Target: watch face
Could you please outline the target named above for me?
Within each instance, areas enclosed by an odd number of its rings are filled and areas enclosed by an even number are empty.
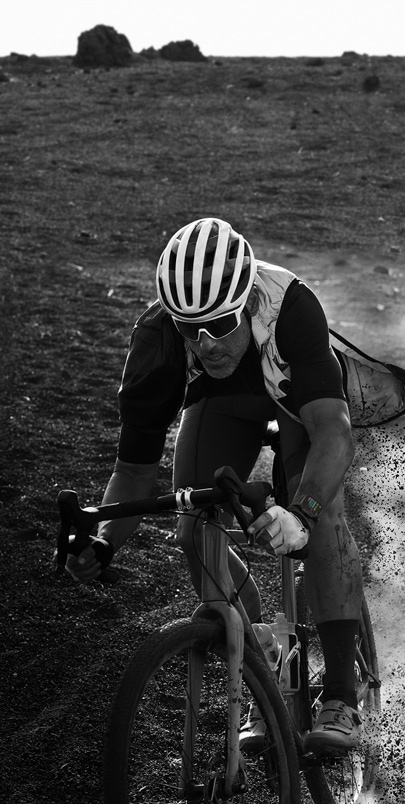
[[[310,496],[308,494],[307,496],[303,496],[297,501],[303,512],[307,514],[312,518],[317,519],[320,515],[322,511],[322,504]]]

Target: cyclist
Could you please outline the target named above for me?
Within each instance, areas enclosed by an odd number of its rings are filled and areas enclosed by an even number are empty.
[[[121,426],[117,461],[102,502],[108,503],[151,495],[168,428],[182,408],[182,415],[174,452],[174,487],[213,485],[214,470],[229,463],[244,481],[248,478],[260,452],[264,429],[269,420],[277,420],[280,432],[281,452],[291,501],[288,509],[273,505],[250,526],[261,544],[270,544],[278,556],[301,548],[309,541],[309,556],[305,562],[305,591],[319,631],[326,667],[322,709],[312,732],[307,736],[306,749],[321,753],[338,753],[357,744],[360,728],[354,681],[355,645],[362,595],[362,579],[358,551],[344,520],[343,481],[353,456],[349,414],[342,383],[341,368],[329,344],[328,325],[321,305],[311,290],[290,271],[255,259],[251,245],[224,220],[204,217],[183,227],[171,237],[157,264],[157,301],[145,311],[135,325],[119,391]],[[139,518],[101,523],[98,536],[105,540],[106,564],[139,524]],[[179,517],[177,538],[187,557],[194,586],[199,593],[200,566],[196,553],[193,517]],[[86,583],[99,575],[102,568],[90,546],[77,558],[70,555],[67,566],[76,579]],[[260,596],[253,579],[243,586],[242,598],[252,622],[261,622]],[[258,711],[252,710],[241,734],[245,747],[265,733]],[[232,550],[229,561],[237,586],[245,579],[245,568]],[[226,525],[232,524],[229,510],[221,512]]]

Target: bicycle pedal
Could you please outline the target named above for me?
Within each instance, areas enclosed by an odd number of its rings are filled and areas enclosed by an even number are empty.
[[[324,766],[333,767],[341,764],[344,758],[348,756],[349,752],[347,749],[346,751],[336,752],[336,754],[320,754],[320,758]]]
[[[348,756],[349,752],[346,748],[346,750],[337,751],[336,749],[335,753],[329,753],[325,750],[326,751],[310,751],[304,754],[304,758],[308,764],[313,763],[319,765],[320,763],[325,766],[329,766],[332,767],[341,764],[342,760]]]

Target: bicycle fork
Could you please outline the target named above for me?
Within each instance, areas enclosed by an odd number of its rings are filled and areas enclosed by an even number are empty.
[[[205,524],[203,538],[203,562],[206,569],[202,577],[201,603],[193,614],[193,618],[204,617],[220,617],[225,625],[226,641],[226,656],[228,673],[227,682],[227,701],[228,709],[226,741],[226,764],[223,778],[216,777],[210,781],[211,789],[210,800],[214,801],[231,799],[235,795],[244,791],[246,786],[241,765],[239,746],[241,698],[242,692],[244,637],[244,621],[235,597],[233,583],[228,567],[228,543],[223,534],[219,533],[215,521],[208,520]],[[200,699],[205,665],[205,652],[194,649],[189,652],[188,679],[188,689],[185,722],[181,783],[180,793],[184,796],[198,795],[199,784],[193,778],[193,752],[198,725]],[[220,587],[214,576],[220,580]]]

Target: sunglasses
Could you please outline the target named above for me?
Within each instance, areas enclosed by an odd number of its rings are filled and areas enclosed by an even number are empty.
[[[182,336],[191,341],[198,341],[201,333],[204,332],[214,339],[218,340],[225,337],[233,332],[239,327],[241,320],[241,310],[236,312],[227,314],[221,317],[207,321],[195,322],[186,322],[173,318],[175,326]]]

